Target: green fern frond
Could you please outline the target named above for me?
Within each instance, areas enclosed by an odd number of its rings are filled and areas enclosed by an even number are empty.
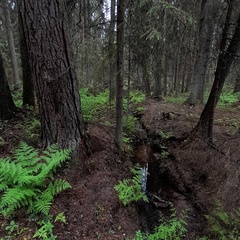
[[[133,168],[131,168],[131,172],[134,174],[132,178],[133,179],[124,179],[118,182],[120,183],[113,188],[117,191],[118,191],[119,195],[119,198],[125,206],[129,203],[133,201],[137,201],[141,199],[145,201],[148,201],[148,199],[146,195],[142,192],[141,183],[142,179],[141,171],[138,165]]]
[[[53,197],[54,196],[50,197],[51,196],[43,198],[37,200],[34,204],[34,208],[36,213],[44,213],[42,214],[48,215],[51,207],[52,206],[53,198]]]
[[[53,186],[52,187],[52,192],[53,196],[54,196],[67,189],[68,189],[72,188],[70,184],[68,184],[70,183],[62,179],[56,179],[54,182]]]
[[[4,193],[0,197],[0,212],[5,216],[13,213],[14,211],[22,206],[27,207],[28,212],[42,213],[47,214],[51,206],[54,196],[64,190],[71,187],[69,183],[64,180],[59,179],[52,183],[51,182],[47,185],[50,179],[53,179],[53,174],[56,170],[65,160],[69,159],[71,150],[58,150],[57,146],[55,145],[46,150],[42,156],[32,147],[27,145],[26,143],[20,143],[19,148],[15,150],[15,153],[12,160],[9,158],[1,159],[0,164],[0,191]]]
[[[8,188],[8,183],[7,185],[4,181],[4,183],[0,183],[0,192],[1,192]],[[1,181],[0,180],[0,182],[1,182]]]
[[[14,161],[17,163],[21,163],[22,166],[31,166],[29,165],[33,164],[32,160],[37,158],[38,154],[38,152],[31,146],[30,146],[23,142],[22,141],[19,145],[19,147],[15,150],[14,157]]]
[[[7,159],[7,161],[2,161],[0,164],[0,182],[6,182],[9,184],[7,185],[12,185],[16,183],[23,174],[24,176],[24,170],[21,165],[18,165],[13,162],[9,162],[11,161]]]
[[[14,210],[19,208],[22,206],[27,206],[29,201],[28,200],[29,198],[33,198],[36,194],[35,193],[32,189],[26,189],[15,187],[16,188],[11,188],[6,190],[3,194],[0,201],[0,209],[5,213],[4,215],[12,214]]]

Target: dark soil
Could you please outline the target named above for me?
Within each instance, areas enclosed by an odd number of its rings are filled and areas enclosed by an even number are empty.
[[[191,109],[182,105],[160,102],[149,99],[142,105],[145,109],[140,121],[147,134],[138,135],[148,139],[142,143],[148,142],[155,160],[153,168],[159,172],[152,172],[158,176],[155,183],[158,187],[152,186],[151,190],[158,198],[158,202],[154,198],[147,207],[139,203],[134,203],[124,207],[120,201],[114,187],[121,179],[131,177],[129,170],[132,165],[130,152],[121,160],[114,150],[114,129],[110,124],[106,125],[98,123],[93,123],[88,126],[89,133],[94,152],[88,159],[80,159],[74,165],[70,163],[58,173],[72,184],[72,189],[61,193],[56,199],[52,208],[52,213],[55,217],[59,212],[64,212],[67,220],[67,224],[55,222],[54,234],[61,240],[80,239],[87,240],[98,239],[122,239],[132,238],[137,230],[141,229],[150,231],[157,224],[159,212],[168,215],[170,203],[174,206],[179,215],[183,210],[188,217],[188,225],[189,233],[187,239],[194,239],[196,234],[200,235],[206,233],[207,227],[204,215],[210,212],[216,200],[220,200],[228,211],[235,209],[240,206],[239,172],[240,136],[238,127],[239,123],[240,111],[234,108],[216,111],[214,131],[214,140],[216,148],[209,146],[205,141],[198,139],[191,141],[182,141],[196,124],[202,109],[201,105]],[[22,134],[24,130],[18,119],[3,123],[0,123],[0,134],[4,141],[0,144],[1,156],[9,155],[21,139],[24,141]],[[32,239],[33,234],[37,227],[36,222],[29,219],[25,220],[24,212],[14,220],[26,229],[20,234],[15,232],[13,239]],[[0,236],[7,236],[5,226],[9,224],[9,220],[0,218],[1,225]],[[158,160],[162,145],[167,147],[168,157]],[[161,131],[172,138],[161,139],[159,132]],[[141,158],[145,156],[142,152],[136,153]],[[148,150],[148,159],[150,154]]]

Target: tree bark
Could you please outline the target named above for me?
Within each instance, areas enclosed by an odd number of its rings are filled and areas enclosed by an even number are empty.
[[[213,6],[211,6],[212,2],[209,4],[207,4],[208,0],[202,0],[201,5],[199,24],[198,37],[198,46],[194,68],[192,82],[191,92],[189,98],[185,102],[191,105],[195,105],[198,101],[203,104],[204,99],[205,79],[209,56],[212,39],[213,34],[214,24],[212,17],[213,16],[211,8],[213,8],[217,9]]]
[[[151,95],[150,84],[148,74],[147,68],[147,64],[145,60],[144,59],[141,65],[142,65],[142,75],[143,87],[145,94],[146,97],[149,97]]]
[[[1,120],[5,120],[10,119],[13,115],[13,114],[16,109],[15,104],[14,104],[10,90],[6,76],[3,61],[2,55],[0,52],[0,118]]]
[[[8,1],[6,0],[4,2],[4,8],[5,6],[4,12],[5,24],[7,35],[8,45],[10,53],[12,69],[13,73],[13,78],[14,88],[17,89],[20,81],[18,67],[16,54],[15,49],[14,39],[13,34],[11,23]]]
[[[34,89],[32,77],[32,73],[28,55],[28,51],[26,41],[24,34],[23,27],[22,25],[23,21],[21,18],[21,15],[19,11],[19,28],[20,44],[21,62],[22,68],[22,72],[23,92],[23,106],[30,106],[34,107],[35,105]]]
[[[162,60],[159,56],[161,53],[160,45],[158,42],[155,46],[155,53],[153,53],[154,67],[154,82],[153,97],[156,99],[162,100],[162,85],[161,72],[163,71],[162,66]]]
[[[44,0],[40,1],[32,0],[20,0],[19,5],[23,28],[27,46],[37,100],[41,125],[42,142],[44,148],[56,142],[62,148],[69,148],[81,150],[84,152],[86,151],[86,143],[85,139],[86,135],[83,122],[82,116],[80,99],[78,85],[74,69],[72,65],[72,57],[70,53],[68,35],[66,23],[66,13],[65,5],[63,0]]]
[[[123,116],[123,81],[124,59],[124,0],[118,0],[117,5],[117,56],[116,63],[117,61],[116,76],[116,125],[115,140],[116,146],[118,151],[121,152],[122,148],[123,140],[123,124],[122,120]]]
[[[114,80],[116,63],[115,60],[117,58],[114,58],[115,54],[115,49],[114,38],[115,32],[114,34],[115,22],[115,0],[111,0],[111,16],[109,30],[109,58],[110,64],[109,79],[109,83],[110,87],[109,88],[110,92],[109,99],[111,103],[112,99],[113,101],[116,94],[116,85]]]

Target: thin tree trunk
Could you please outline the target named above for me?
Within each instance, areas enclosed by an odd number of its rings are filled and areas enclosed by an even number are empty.
[[[115,70],[116,64],[114,56],[115,56],[115,48],[114,39],[115,35],[114,31],[115,25],[115,0],[111,0],[111,16],[109,30],[109,55],[110,67],[109,78],[110,92],[109,99],[111,103],[112,99],[113,101],[116,94],[116,84],[114,76],[115,76]]]
[[[5,25],[7,34],[8,44],[9,49],[10,53],[12,69],[13,73],[13,77],[14,89],[17,89],[20,81],[18,67],[16,54],[15,49],[14,39],[13,34],[11,23],[8,1],[6,0],[4,1],[5,9],[4,8]]]
[[[10,90],[6,76],[4,67],[3,60],[1,53],[0,54],[0,118],[1,120],[5,120],[10,119],[13,115],[13,114],[16,109],[15,104],[14,104]]]
[[[162,61],[163,77],[164,92],[164,96],[167,96],[168,89],[166,88],[168,87],[167,84],[167,79],[168,67],[166,54],[167,42],[167,29],[166,25],[167,19],[167,14],[166,10],[164,10],[163,25],[163,37],[164,35],[163,46]]]
[[[21,19],[21,15],[19,12],[19,29],[20,43],[21,63],[22,67],[23,89],[23,106],[35,106],[34,89],[32,77],[32,73],[28,55],[28,51],[26,43],[26,40],[24,35],[22,23],[24,21]]]
[[[123,138],[123,124],[122,120],[123,116],[123,81],[124,59],[124,0],[118,0],[117,5],[117,55],[116,82],[116,123],[115,142],[116,146],[119,152],[123,151],[122,150]]]
[[[162,96],[161,98],[162,92],[162,81],[161,77],[162,67],[161,69],[162,65],[161,58],[159,57],[161,50],[160,52],[160,48],[159,44],[156,44],[155,51],[156,49],[156,53],[153,54],[154,62],[155,63],[153,63],[155,67],[154,70],[154,82],[153,97],[157,99],[162,100]]]
[[[147,69],[147,64],[145,60],[144,60],[142,64],[142,72],[143,86],[146,98],[147,97],[149,97],[151,95],[150,86],[148,74]]]

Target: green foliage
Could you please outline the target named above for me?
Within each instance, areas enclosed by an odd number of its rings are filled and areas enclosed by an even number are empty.
[[[16,106],[16,107],[20,108],[22,105],[22,86],[19,86],[19,89],[15,91],[12,92],[12,96],[15,104]]]
[[[231,213],[232,212],[226,212],[220,202],[217,202],[212,212],[208,215],[206,217],[209,223],[210,227],[210,232],[212,232],[217,239],[222,240],[239,240],[240,238],[240,228],[239,230],[240,222],[240,208]]]
[[[60,179],[53,180],[53,174],[60,165],[70,157],[70,150],[58,150],[57,146],[53,145],[50,147],[40,155],[33,147],[29,146],[25,143],[21,143],[15,151],[13,159],[7,158],[0,158],[0,190],[2,193],[0,200],[0,211],[4,216],[8,216],[14,213],[17,208],[24,207],[30,212],[48,214],[51,207],[54,196],[62,191],[71,187],[67,181]]]
[[[123,116],[123,129],[124,133],[128,136],[132,136],[134,133],[136,129],[137,118],[133,116],[129,115],[127,116]]]
[[[159,132],[158,130],[158,134],[161,138],[161,139],[165,140],[169,139],[172,135],[171,133],[164,133],[164,132],[160,130]]]
[[[169,152],[167,151],[167,147],[163,145],[161,145],[161,151],[160,155],[161,153],[161,158],[164,159],[168,157],[169,156]]]
[[[148,201],[147,196],[143,193],[141,188],[142,176],[141,170],[138,164],[133,168],[131,168],[131,173],[132,171],[133,177],[130,179],[124,179],[118,182],[120,183],[113,188],[117,191],[118,191],[119,195],[119,199],[123,202],[124,206],[125,206],[131,202],[140,200],[141,199],[145,201]]]
[[[41,238],[43,240],[53,240],[57,238],[53,233],[53,230],[54,226],[52,222],[52,217],[50,216],[45,219],[39,222],[40,226],[41,226],[36,232],[33,237],[36,238]],[[62,223],[66,224],[66,219],[64,213],[62,212],[57,215],[54,221],[54,223],[58,221],[62,222]]]
[[[14,232],[18,231],[19,225],[14,222],[16,221],[12,220],[9,225],[5,227],[5,231],[6,230],[8,235],[4,238],[6,239],[13,239]]]
[[[88,88],[85,88],[81,89],[80,93],[82,104],[82,109],[83,117],[85,121],[92,121],[96,115],[97,114],[102,112],[100,111],[104,109],[108,106],[109,96],[109,91],[107,90],[96,95],[96,96],[90,93],[89,92]]]
[[[129,95],[131,103],[134,103],[132,104],[136,105],[143,102],[145,98],[145,95],[140,91],[131,91]]]
[[[223,91],[220,96],[219,102],[218,103],[218,107],[223,107],[230,106],[234,103],[238,102],[239,95],[235,93],[234,93],[231,91]]]
[[[172,216],[171,214],[170,220],[166,221],[161,220],[160,225],[155,228],[155,232],[151,234],[146,233],[142,233],[140,230],[136,232],[136,234],[135,238],[132,239],[134,240],[177,240],[184,239],[185,235],[185,234],[187,231],[185,227],[186,225],[185,221],[182,219],[185,217],[181,218],[177,218],[176,215],[175,211],[172,211]]]
[[[186,94],[183,94],[179,95],[179,97],[171,96],[169,96],[165,97],[165,101],[169,103],[178,103],[178,104],[182,103],[186,100],[187,96]]]
[[[38,118],[34,117],[30,117],[27,121],[24,122],[24,135],[29,139],[34,140],[32,139],[37,139],[39,137],[38,130],[39,128],[40,130],[40,122]]]

